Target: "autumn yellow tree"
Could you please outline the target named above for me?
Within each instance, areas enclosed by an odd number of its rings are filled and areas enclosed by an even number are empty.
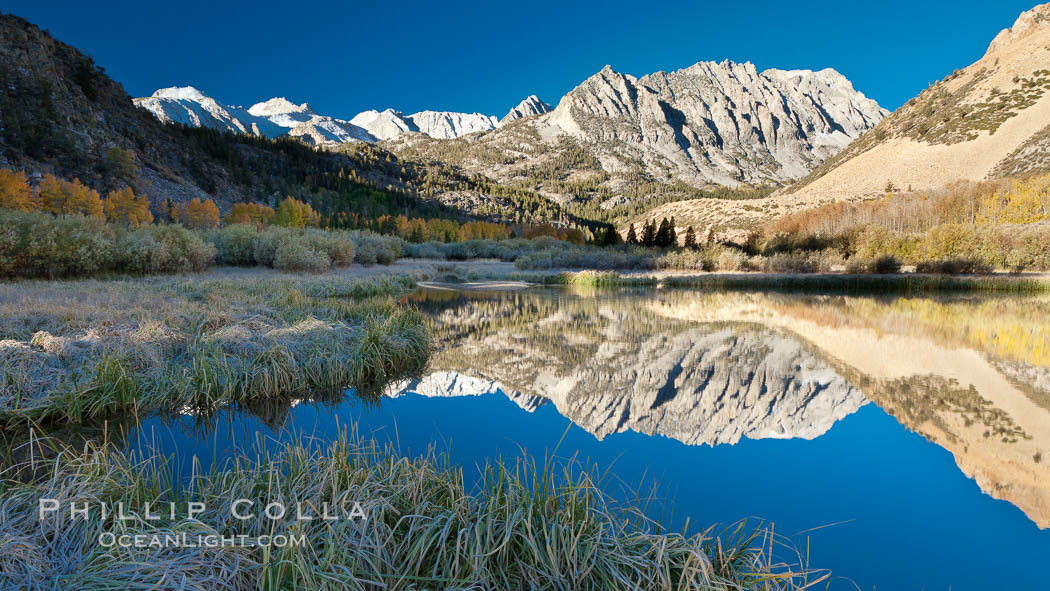
[[[272,223],[275,215],[275,209],[261,204],[253,203],[239,203],[232,206],[230,213],[226,216],[225,220],[227,224],[245,224],[249,223],[261,226]]]
[[[54,214],[81,214],[100,218],[104,217],[102,200],[96,191],[86,186],[76,178],[71,182],[60,179],[52,175],[46,175],[41,184],[38,197],[39,208]]]
[[[278,205],[273,222],[276,225],[301,228],[302,227],[319,224],[320,216],[309,204],[299,201],[289,196]]]
[[[21,171],[14,172],[4,169],[0,169],[0,208],[27,211],[34,209],[33,194],[25,174]]]
[[[1003,223],[1025,224],[1038,222],[1050,218],[1050,175],[1020,180],[1012,180],[1001,190],[985,196],[981,201],[981,206],[977,216],[978,223],[990,224]]]
[[[104,213],[108,221],[126,223],[132,226],[137,226],[151,223],[154,217],[150,211],[148,199],[144,196],[136,197],[133,190],[130,187],[109,192],[104,202]]]
[[[218,208],[214,202],[209,199],[202,202],[199,198],[195,198],[185,204],[175,204],[171,207],[173,220],[191,229],[209,229],[216,228],[220,221]]]

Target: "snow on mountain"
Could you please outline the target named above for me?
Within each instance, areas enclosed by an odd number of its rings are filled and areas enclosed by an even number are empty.
[[[499,121],[497,117],[474,113],[470,114],[442,111],[434,111],[426,110],[410,115],[408,119],[415,125],[420,132],[437,139],[453,139],[471,133],[495,129]]]
[[[367,130],[350,122],[317,114],[308,103],[296,104],[283,97],[276,97],[266,101],[258,103],[249,108],[248,112],[253,115],[266,118],[273,123],[289,130],[286,134],[300,139],[312,145],[321,145],[327,143],[345,143],[353,141],[376,142],[376,137]]]
[[[159,89],[151,97],[132,99],[136,105],[148,110],[163,122],[173,122],[191,126],[204,127],[252,135],[264,135],[275,138],[285,132],[277,125],[265,118],[255,116],[245,109],[226,105],[215,100],[193,87],[188,86]]]
[[[297,105],[283,97],[275,97],[263,102],[257,103],[248,109],[249,113],[257,116],[266,117],[284,114],[291,114],[295,113],[300,114],[311,115],[315,114],[313,110],[308,103],[304,103]]]
[[[351,119],[351,123],[364,129],[377,138],[381,140],[391,139],[407,132],[419,132],[418,127],[399,112],[392,109],[387,109],[383,111],[378,111],[373,109],[362,112],[356,115]]]

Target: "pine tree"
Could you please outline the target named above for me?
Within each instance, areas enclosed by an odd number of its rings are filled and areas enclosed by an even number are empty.
[[[669,221],[669,230],[668,234],[669,242],[667,246],[677,248],[678,246],[678,238],[677,233],[675,229],[676,225],[674,217],[672,216]]]
[[[656,245],[656,228],[654,220],[650,220],[645,223],[640,241],[643,246],[652,247]]]
[[[685,236],[683,246],[686,248],[695,248],[697,245],[695,232],[692,226],[688,226]]]
[[[631,224],[627,233],[626,242],[629,244],[635,245],[640,244],[636,233],[634,224]]]
[[[615,246],[623,243],[622,239],[615,227],[606,228],[603,238],[602,243],[603,246]]]
[[[669,222],[667,218],[663,218],[655,235],[654,241],[656,246],[660,248],[666,248],[671,246],[670,231]]]

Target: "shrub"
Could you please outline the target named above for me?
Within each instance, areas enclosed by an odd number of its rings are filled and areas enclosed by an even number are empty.
[[[406,255],[415,258],[438,259],[445,259],[446,257],[442,247],[442,243],[436,242],[425,242],[427,243],[409,244],[406,249]]]
[[[375,264],[378,260],[378,251],[372,243],[363,243],[358,246],[355,256],[355,261],[359,264],[369,266]]]
[[[216,255],[215,247],[204,241],[200,235],[179,225],[167,224],[161,224],[146,227],[140,230],[150,235],[154,240],[163,245],[168,257],[165,262],[164,268],[157,270],[170,272],[179,271],[198,271],[206,269],[214,263]]]
[[[901,264],[893,255],[880,255],[870,259],[864,259],[856,256],[850,258],[846,265],[846,272],[856,274],[864,273],[887,274],[896,273],[900,272]]]
[[[948,258],[937,260],[920,262],[917,266],[917,271],[921,273],[944,274],[952,275],[957,274],[977,274],[990,273],[992,270],[990,266],[982,261],[972,258]]]
[[[351,237],[346,232],[332,232],[321,230],[311,230],[303,233],[303,238],[310,248],[324,254],[333,266],[345,266],[351,264],[354,260],[356,247]]]
[[[382,264],[389,264],[404,254],[406,242],[399,238],[379,235],[371,232],[354,231],[344,233],[354,242],[357,251],[353,259],[360,264],[368,265],[377,263]]]
[[[716,260],[716,269],[723,271],[745,271],[751,268],[748,258],[744,253],[734,249],[726,249],[719,253]]]
[[[219,229],[208,231],[204,235],[205,240],[214,246],[217,252],[216,263],[220,265],[241,266],[249,266],[257,264],[255,253],[255,245],[261,234],[257,227],[247,224],[236,224]]]
[[[881,255],[872,260],[870,267],[872,273],[884,274],[899,273],[902,264],[892,255]]]
[[[322,273],[330,269],[330,261],[326,255],[307,246],[301,241],[293,239],[288,239],[280,242],[275,251],[273,267],[283,271],[304,271]]]
[[[107,270],[113,260],[115,251],[113,230],[99,218],[80,215],[61,215],[55,216],[41,212],[21,212],[0,209],[0,268],[5,276],[36,277],[60,277],[95,274]]]

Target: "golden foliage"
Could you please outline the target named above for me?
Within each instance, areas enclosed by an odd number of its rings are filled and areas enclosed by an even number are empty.
[[[195,198],[185,204],[173,204],[171,213],[173,220],[190,229],[212,229],[218,227],[220,219],[218,209],[215,203],[209,199],[202,202],[199,198]]]
[[[252,224],[260,226],[267,225],[273,222],[275,215],[275,209],[261,204],[253,203],[236,203],[232,208],[230,212],[225,219],[226,224]]]
[[[768,233],[806,234],[832,236],[871,224],[882,226],[896,232],[922,232],[943,224],[970,224],[989,225],[1007,223],[1029,223],[1050,220],[1050,174],[1023,179],[1010,179],[977,183],[957,182],[935,191],[899,193],[875,200],[856,203],[839,202],[782,217],[766,228]]]
[[[276,225],[301,228],[307,226],[313,226],[318,224],[320,220],[320,215],[308,204],[297,200],[289,196],[279,204],[272,222]]]
[[[148,199],[144,196],[136,197],[133,190],[130,187],[109,192],[104,202],[104,212],[107,220],[111,222],[123,222],[135,227],[152,223],[154,217],[150,211]]]
[[[33,194],[25,174],[21,171],[14,172],[4,169],[0,169],[0,208],[24,211],[30,211],[34,209]]]
[[[475,239],[486,239],[497,240],[509,238],[511,233],[509,228],[504,225],[490,222],[480,221],[475,221],[462,224],[457,232],[458,240],[463,241]]]
[[[1002,189],[984,197],[981,201],[981,206],[977,216],[977,223],[993,224],[998,223],[1032,223],[1050,219],[1050,175],[1026,179],[1010,181]]]
[[[56,214],[81,214],[93,217],[103,218],[104,216],[102,200],[97,192],[81,183],[77,178],[71,182],[60,179],[52,175],[46,175],[40,187],[38,198],[38,203],[41,210]]]

